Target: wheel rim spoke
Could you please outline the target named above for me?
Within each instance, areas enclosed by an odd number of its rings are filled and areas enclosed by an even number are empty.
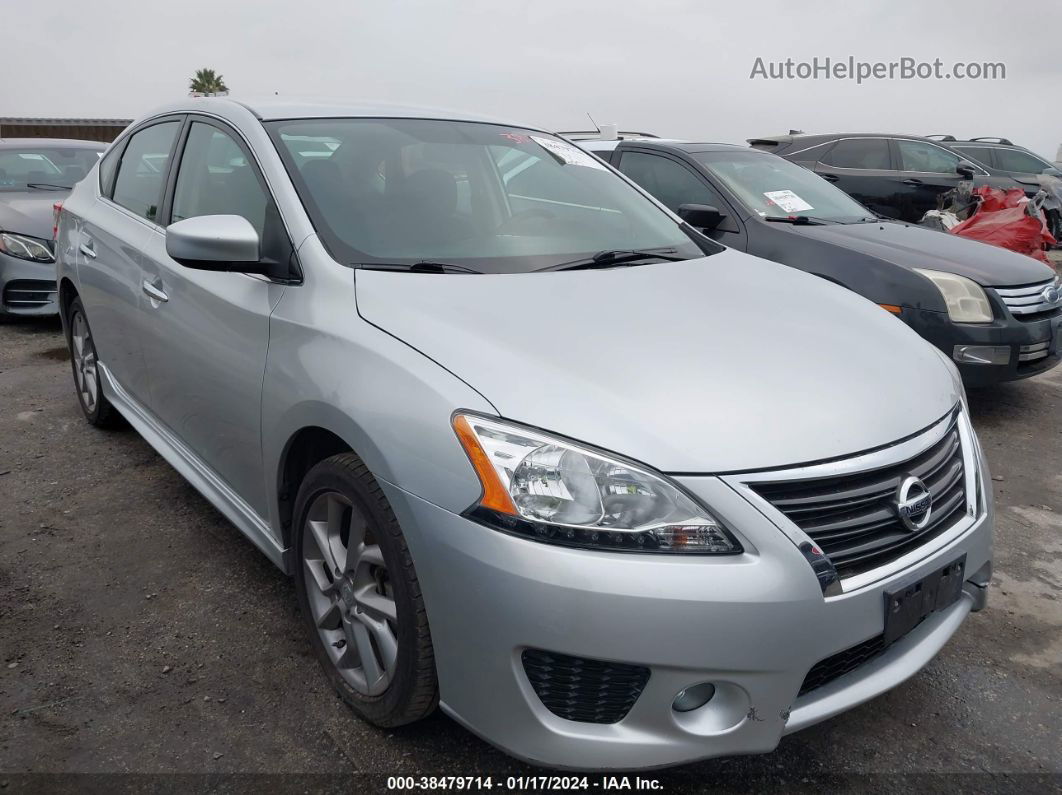
[[[340,573],[336,567],[332,552],[327,524],[319,521],[310,521],[308,524],[312,536],[321,556],[323,562],[329,569],[331,573],[336,574]]]
[[[372,645],[371,635],[368,626],[360,621],[353,621],[350,626],[351,632],[358,654],[361,668],[364,673],[366,685],[371,693],[384,674]]]
[[[331,594],[335,588],[334,581],[330,580],[325,570],[327,565],[325,561],[318,559],[312,559],[308,558],[303,561],[307,571],[322,594]]]
[[[365,586],[356,592],[355,597],[357,605],[375,621],[386,621],[397,622],[397,612],[395,602],[389,598],[376,592],[374,584]]]
[[[347,543],[345,565],[346,571],[354,571],[357,567],[365,549],[364,540],[367,527],[366,521],[359,511],[351,510],[349,535]]]

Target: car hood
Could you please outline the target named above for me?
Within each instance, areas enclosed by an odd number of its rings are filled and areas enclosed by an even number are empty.
[[[1050,268],[1028,256],[976,241],[914,225],[891,221],[882,221],[874,223],[791,226],[794,233],[840,246],[887,261],[905,268],[921,268],[945,271],[967,277],[984,286],[1016,286],[1050,279],[1054,275]]]
[[[708,258],[606,270],[494,275],[418,274],[358,270],[355,277],[358,309],[363,318],[437,361],[486,397],[501,415],[632,457],[669,473],[709,473],[774,467],[837,457],[888,444],[924,428],[947,413],[961,397],[954,376],[937,351],[895,317],[847,290],[796,270],[727,249]]]
[[[70,193],[66,190],[31,190],[29,191],[0,191],[0,230],[23,234],[48,240],[52,238],[54,220],[53,213],[53,206],[55,202],[64,200]]]

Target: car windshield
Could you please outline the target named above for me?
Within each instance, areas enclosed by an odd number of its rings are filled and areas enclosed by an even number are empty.
[[[672,259],[699,257],[716,250],[711,242],[696,243],[674,219],[595,158],[550,134],[491,124],[434,120],[349,118],[268,122],[267,126],[318,233],[334,259],[349,265],[443,263],[479,272],[523,272],[555,267],[609,251],[657,252]]]
[[[98,151],[92,148],[49,145],[35,146],[29,145],[24,147],[0,148],[0,190],[27,190],[39,185],[42,189],[55,188],[70,188],[87,174],[99,159],[103,147]]]
[[[756,151],[703,152],[694,154],[696,159],[746,205],[749,210],[764,218],[782,218],[800,216],[841,223],[850,223],[872,218],[872,213],[845,193],[809,170],[776,156]]]

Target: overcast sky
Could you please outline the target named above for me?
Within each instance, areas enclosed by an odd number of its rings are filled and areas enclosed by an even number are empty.
[[[124,0],[7,0],[4,4],[4,73],[0,81],[0,116],[132,117],[187,93],[187,80],[197,67],[211,67],[222,74],[234,97],[269,94],[326,96],[456,108],[561,130],[586,128],[588,111],[599,122],[671,136],[733,142],[790,130],[1007,136],[1054,160],[1062,133],[1062,2],[1023,3],[976,0],[957,2],[830,2],[757,0],[739,5],[692,0],[558,2],[549,0],[388,0],[318,3],[283,0],[179,0],[167,4]],[[867,61],[922,60],[1005,62],[1006,80],[888,80],[858,84],[835,80],[750,80],[754,61],[851,57]]]

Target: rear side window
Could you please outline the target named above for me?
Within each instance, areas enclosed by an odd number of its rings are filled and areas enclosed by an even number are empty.
[[[626,152],[621,155],[620,170],[676,213],[682,204],[699,204],[713,206],[722,210],[725,206],[720,196],[685,166],[662,156],[636,152]]]
[[[152,125],[132,135],[122,155],[113,192],[113,202],[154,223],[160,205],[165,178],[174,140],[180,125],[179,120]]]
[[[891,170],[888,142],[884,139],[846,139],[838,142],[822,159],[823,163],[843,168],[879,170]]]

